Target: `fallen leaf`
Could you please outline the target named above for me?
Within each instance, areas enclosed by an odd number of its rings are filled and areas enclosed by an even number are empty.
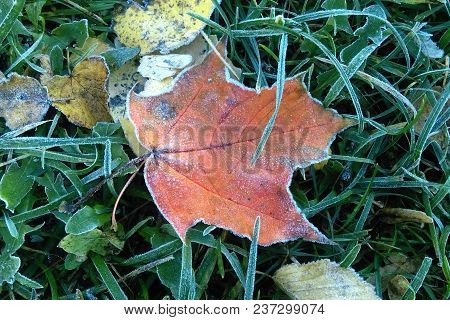
[[[54,76],[48,81],[47,85],[50,96],[53,101],[53,105],[61,111],[74,124],[88,128],[92,128],[97,122],[107,122],[112,120],[108,108],[108,94],[106,90],[106,85],[109,73],[107,65],[102,57],[90,57],[75,66],[71,75],[67,76]]]
[[[294,169],[322,161],[328,157],[327,149],[337,133],[351,124],[331,110],[326,110],[311,98],[299,79],[288,79],[285,83],[284,95],[275,126],[263,152],[255,165],[251,165],[251,159],[264,129],[272,114],[275,104],[276,86],[258,93],[227,77],[221,60],[213,51],[203,62],[181,73],[169,88],[153,96],[144,96],[130,92],[128,104],[130,119],[134,123],[139,140],[153,155],[146,161],[145,174],[146,182],[155,202],[183,240],[189,227],[200,221],[228,229],[241,236],[251,237],[256,216],[261,216],[260,244],[265,245],[299,238],[326,243],[331,242],[301,215],[288,188]],[[217,49],[225,56],[222,42]]]
[[[409,282],[404,276],[400,275],[397,275],[390,279],[388,286],[388,295],[390,300],[401,300],[404,295],[408,290],[409,286]]]
[[[384,265],[379,268],[378,272],[381,278],[381,287],[384,292],[389,286],[389,281],[397,275],[406,274],[413,274],[417,272],[421,264],[421,259],[417,257],[412,258],[407,256],[400,253],[393,253],[386,258]],[[374,284],[376,280],[375,274],[371,274],[367,279],[368,283]]]
[[[131,121],[127,118],[119,119],[125,136],[132,150],[135,154],[135,155],[140,156],[145,154],[149,151],[142,146],[137,138],[134,127]]]
[[[134,86],[136,91],[141,91],[143,90],[146,79],[137,72],[137,65],[136,61],[129,61],[119,68],[114,68],[111,72],[108,83],[109,101],[109,110],[111,115],[115,122],[119,122],[121,119],[126,118],[126,100],[129,92]]]
[[[76,235],[70,234],[64,237],[60,242],[58,246],[68,253],[73,254],[79,257],[87,256],[88,252],[93,252],[104,256],[112,251],[120,251],[123,247],[124,243],[121,239],[120,241],[115,234],[111,233],[104,232],[98,229],[93,230],[82,234]]]
[[[123,12],[114,17],[115,20],[114,29],[122,43],[128,47],[139,47],[142,55],[157,51],[165,54],[169,52],[193,41],[206,24],[188,14],[190,12],[200,15],[206,18],[210,17],[215,7],[211,0],[154,0],[144,8],[134,2]]]
[[[0,117],[3,117],[6,121],[6,125],[11,129],[17,129],[26,125],[40,121],[44,117],[48,110],[50,105],[50,100],[46,88],[41,85],[36,79],[30,77],[18,75],[14,73],[6,78],[0,79]]]
[[[138,68],[138,72],[144,77],[160,81],[173,76],[179,71],[190,65],[193,61],[193,56],[186,54],[169,54],[167,55],[151,55],[142,57]]]
[[[433,219],[425,213],[421,211],[401,208],[383,208],[376,213],[381,217],[382,221],[389,224],[393,224],[406,222],[429,223],[427,224],[433,223]]]
[[[275,272],[273,278],[276,284],[293,299],[302,300],[374,300],[378,299],[373,286],[363,280],[353,269],[340,267],[337,263],[326,259],[304,264],[300,264],[296,263],[283,266]]]

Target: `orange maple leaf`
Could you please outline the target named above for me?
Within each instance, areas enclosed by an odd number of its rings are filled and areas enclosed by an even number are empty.
[[[299,79],[288,79],[285,83],[283,95],[275,125],[260,156],[254,165],[250,162],[266,125],[274,110],[276,90],[274,86],[259,93],[229,78],[222,61],[216,53],[211,52],[202,63],[187,70],[179,75],[170,89],[155,96],[144,96],[131,92],[128,101],[129,116],[135,126],[137,135],[142,145],[152,152],[145,165],[145,180],[154,200],[161,212],[169,221],[184,241],[188,228],[200,221],[227,229],[240,236],[251,237],[256,216],[261,218],[259,244],[264,245],[300,238],[325,243],[331,243],[300,212],[293,199],[288,187],[295,169],[305,167],[328,158],[328,147],[334,139],[336,133],[350,125],[350,121],[343,118],[332,110],[326,110],[311,98]],[[225,46],[221,43],[217,48],[225,56]]]

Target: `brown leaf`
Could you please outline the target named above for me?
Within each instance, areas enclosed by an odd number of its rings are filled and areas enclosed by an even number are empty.
[[[203,63],[187,70],[179,75],[172,86],[153,96],[144,96],[131,92],[129,98],[129,115],[136,128],[139,142],[153,153],[147,161],[145,169],[146,182],[158,207],[183,239],[189,227],[200,221],[228,229],[239,235],[250,237],[256,217],[261,216],[260,244],[265,245],[302,237],[308,240],[329,243],[328,239],[306,220],[297,207],[288,188],[294,170],[328,158],[328,148],[336,133],[350,125],[350,121],[344,119],[331,110],[326,110],[310,97],[299,79],[288,79],[285,84],[284,93],[276,123],[261,156],[254,166],[250,162],[263,131],[273,112],[275,104],[276,87],[256,92],[227,77],[222,61],[215,53],[210,53]],[[224,47],[221,43],[218,48],[224,57]]]

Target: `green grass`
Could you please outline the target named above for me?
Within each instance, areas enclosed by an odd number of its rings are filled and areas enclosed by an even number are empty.
[[[156,299],[164,298],[241,299],[245,298],[274,299],[286,297],[274,284],[270,276],[281,266],[294,260],[305,262],[327,258],[352,268],[375,285],[378,294],[388,300],[387,286],[390,275],[401,274],[411,282],[404,299],[448,299],[450,295],[450,270],[446,245],[449,234],[450,183],[448,122],[450,118],[449,98],[450,4],[448,0],[413,5],[397,3],[406,1],[347,1],[347,9],[332,4],[340,1],[252,1],[224,0],[207,23],[206,33],[229,36],[229,58],[243,71],[241,81],[252,88],[284,83],[285,78],[301,74],[309,91],[326,106],[355,119],[359,125],[342,132],[332,146],[332,157],[322,170],[309,169],[295,175],[291,187],[295,200],[310,221],[339,245],[320,245],[300,240],[255,249],[249,241],[217,228],[198,225],[189,232],[189,242],[183,246],[151,200],[140,173],[131,183],[119,205],[117,234],[99,216],[110,215],[116,198],[134,168],[121,168],[133,156],[119,126],[98,125],[94,132],[74,126],[52,108],[45,121],[26,131],[10,132],[0,121],[0,177],[26,169],[32,187],[12,183],[5,187],[26,193],[13,214],[0,202],[0,246],[4,265],[14,269],[20,257],[19,273],[12,272],[15,283],[0,285],[0,299],[103,299],[107,298]],[[38,77],[41,70],[39,55],[48,52],[46,45],[55,41],[51,31],[63,23],[87,18],[90,35],[114,41],[115,36],[110,27],[114,10],[127,2],[118,0],[80,0],[12,1],[17,2],[8,19],[0,23],[0,70]],[[95,236],[95,252],[81,259],[57,246],[66,235],[66,225],[71,217],[70,210],[81,205],[92,207],[70,223],[71,230],[81,229],[75,243],[91,243]],[[421,210],[434,220],[432,225],[407,222],[388,224],[376,213],[383,207]],[[70,44],[64,47],[61,74],[73,68],[64,57],[77,50]],[[91,219],[94,227],[88,232],[76,223],[77,218]],[[403,267],[391,263],[398,254],[406,257]],[[115,177],[104,183],[110,171]],[[266,132],[270,133],[273,122],[268,124]]]

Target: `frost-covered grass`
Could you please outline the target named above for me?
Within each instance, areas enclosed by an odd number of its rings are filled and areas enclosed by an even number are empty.
[[[301,73],[311,94],[323,104],[355,119],[358,124],[340,134],[332,146],[332,157],[322,169],[312,167],[295,175],[291,187],[296,202],[311,222],[338,245],[320,245],[300,240],[257,249],[256,278],[246,272],[253,270],[255,253],[250,242],[218,228],[212,229],[200,224],[191,230],[191,244],[183,247],[150,198],[141,174],[135,178],[120,202],[118,214],[119,230],[113,235],[107,222],[100,227],[101,236],[96,251],[81,259],[67,253],[57,246],[65,238],[71,206],[94,208],[82,213],[91,218],[90,210],[109,221],[116,197],[129,177],[130,169],[103,184],[109,168],[115,173],[126,161],[124,152],[133,157],[119,126],[98,125],[93,131],[77,128],[52,108],[44,122],[26,132],[11,132],[0,122],[0,178],[7,172],[24,180],[11,180],[6,188],[25,188],[25,180],[32,184],[13,214],[0,202],[0,244],[3,262],[14,268],[20,257],[20,266],[13,285],[5,283],[0,287],[0,298],[52,299],[73,298],[97,299],[110,298],[158,299],[183,295],[177,289],[190,287],[191,267],[195,270],[196,298],[241,299],[250,295],[260,299],[286,298],[269,277],[281,266],[292,261],[306,262],[326,258],[352,268],[374,285],[379,296],[388,299],[389,279],[399,273],[411,282],[411,291],[405,297],[421,299],[448,299],[450,294],[450,270],[446,245],[449,232],[449,192],[450,186],[448,121],[450,117],[449,96],[450,5],[448,0],[432,1],[422,4],[408,4],[408,0],[376,1],[347,1],[347,8],[338,5],[346,1],[252,1],[224,0],[207,23],[206,34],[229,35],[229,56],[234,65],[242,69],[242,82],[249,86],[264,87],[284,80],[277,71],[278,65],[285,65],[287,78]],[[90,36],[114,41],[115,36],[110,27],[114,8],[127,2],[117,0],[37,1],[31,0],[15,15],[11,29],[0,23],[0,70],[38,77],[41,70],[39,56],[52,39],[51,30],[63,23],[83,19],[88,19]],[[430,224],[412,222],[403,217],[394,221],[382,208],[402,208],[422,211],[434,221]],[[111,159],[104,157],[107,140],[111,141]],[[76,50],[70,46],[62,49],[65,57]],[[64,59],[64,71],[73,66]],[[70,239],[78,245],[87,239]]]

